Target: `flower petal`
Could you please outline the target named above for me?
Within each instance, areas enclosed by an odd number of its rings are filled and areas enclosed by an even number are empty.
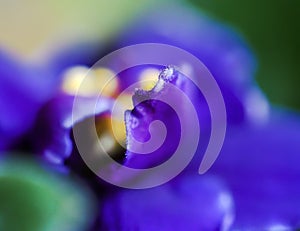
[[[74,144],[72,142],[70,131],[75,124],[80,122],[87,118],[97,115],[109,110],[111,106],[111,100],[107,99],[101,99],[99,103],[97,97],[76,97],[76,104],[74,104],[75,97],[69,95],[61,94],[49,101],[43,108],[39,114],[37,123],[32,133],[33,138],[32,142],[38,152],[52,162],[60,163],[70,155]]]
[[[217,81],[223,93],[228,113],[228,120],[233,123],[240,122],[246,119],[252,121],[255,116],[255,120],[264,119],[266,115],[259,115],[264,118],[260,118],[248,112],[249,104],[249,92],[255,84],[253,80],[256,65],[253,55],[243,40],[231,29],[210,19],[200,12],[182,5],[172,5],[163,5],[158,9],[151,9],[134,23],[126,28],[119,36],[120,40],[118,40],[116,48],[118,48],[139,43],[162,43],[175,46],[184,49],[199,58],[208,68]],[[189,68],[188,63],[184,64],[185,68]],[[261,93],[261,100],[266,101]],[[257,105],[252,100],[250,105]]]
[[[26,133],[30,129],[34,122],[36,115],[42,104],[48,100],[55,92],[55,78],[54,78],[42,70],[38,68],[27,66],[19,62],[9,55],[0,50],[0,85],[1,83],[0,99],[0,150],[4,150],[18,141],[20,137]]]
[[[238,229],[266,229],[272,226],[278,225],[282,225],[294,228],[299,228],[300,220],[300,201],[299,197],[300,189],[299,181],[300,177],[299,163],[300,143],[300,121],[298,116],[273,110],[273,116],[271,121],[267,124],[263,126],[245,126],[242,128],[231,128],[228,132],[228,136],[224,144],[223,150],[211,171],[221,176],[228,183],[236,204],[236,218],[235,227]]]
[[[125,118],[127,138],[127,150],[125,162],[124,164],[130,167],[139,168],[147,168],[159,165],[166,161],[174,155],[179,147],[184,147],[185,156],[187,156],[195,141],[195,150],[196,150],[200,132],[200,126],[204,134],[209,134],[210,122],[209,111],[204,99],[194,95],[195,87],[190,80],[173,67],[167,67],[161,72],[158,82],[151,91],[137,90],[133,97],[134,110],[125,112]],[[163,124],[164,129],[158,124],[154,124],[158,121]],[[205,147],[208,143],[202,142]]]
[[[233,217],[232,211],[233,207],[232,198],[221,182],[214,178],[210,177],[202,177],[198,176],[192,177],[190,176],[155,188],[144,190],[122,190],[110,196],[104,200],[101,216],[103,224],[102,225],[103,230],[113,231],[116,230],[120,231],[125,230],[184,230],[227,230],[231,224]]]

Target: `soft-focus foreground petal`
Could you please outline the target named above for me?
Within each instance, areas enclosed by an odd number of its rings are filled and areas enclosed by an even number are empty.
[[[1,159],[0,166],[0,221],[0,230],[19,231],[51,231],[55,230],[60,231],[82,231],[89,227],[94,223],[97,210],[95,203],[95,196],[80,179],[62,174],[54,173],[50,167],[35,161],[18,157],[12,157],[11,152],[8,159]]]
[[[218,82],[223,93],[228,113],[228,118],[229,122],[238,122],[245,119],[258,121],[265,119],[267,112],[263,113],[259,112],[255,113],[256,99],[264,98],[262,94],[258,94],[256,98],[252,95],[254,83],[253,78],[255,67],[254,57],[245,43],[234,31],[229,28],[210,19],[200,12],[182,5],[164,5],[158,8],[148,10],[143,16],[124,29],[123,33],[119,34],[116,48],[141,43],[163,43],[181,48],[191,53],[201,60],[208,68]],[[182,68],[189,69],[189,64],[183,62]],[[253,100],[249,100],[250,95]]]
[[[102,222],[102,230],[112,231],[133,230],[141,230],[145,231],[156,230],[161,230],[165,231],[172,230],[201,230],[205,231],[218,230],[228,230],[233,219],[233,207],[232,198],[222,183],[213,177],[189,176],[167,184],[155,188],[144,190],[121,190],[107,197],[103,203],[101,216]]]
[[[1,87],[0,94],[0,150],[5,150],[16,142],[17,142],[21,135],[22,135],[30,129],[34,122],[37,113],[43,103],[51,97],[55,90],[55,79],[47,73],[37,68],[31,67],[19,62],[9,55],[2,51],[0,51],[0,83]]]
[[[280,112],[273,110],[273,116],[270,122],[262,126],[255,127],[246,125],[242,127],[234,128],[229,129],[222,152],[210,172],[215,173],[222,177],[229,185],[229,189],[232,193],[236,207],[236,218],[233,226],[238,230],[272,230],[271,227],[285,227],[289,227],[289,229],[277,229],[280,230],[293,230],[300,227],[300,183],[299,185],[300,175],[299,163],[300,157],[300,121],[298,116],[288,112]]]
[[[99,99],[96,97],[84,97],[80,96],[76,97],[76,104],[74,104],[75,96],[63,94],[57,96],[44,105],[38,116],[36,124],[32,131],[31,141],[36,151],[42,155],[51,162],[56,163],[63,163],[64,160],[69,157],[74,147],[71,135],[71,130],[74,125],[84,120],[84,119],[98,115],[107,111],[111,108],[111,100],[103,98],[104,99]]]

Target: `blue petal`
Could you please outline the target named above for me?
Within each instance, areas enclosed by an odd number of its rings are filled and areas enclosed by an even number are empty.
[[[110,231],[135,230],[141,230],[146,231],[155,230],[159,231],[176,230],[228,230],[233,219],[233,205],[231,196],[222,183],[218,179],[210,177],[190,176],[181,178],[178,180],[155,188],[144,190],[122,190],[104,199],[101,215],[102,223],[102,229]]]
[[[299,163],[300,159],[300,123],[299,116],[290,113],[273,110],[273,115],[270,122],[262,126],[247,126],[230,129],[221,154],[213,167],[211,172],[223,177],[228,184],[233,195],[236,206],[236,219],[234,227],[238,229],[261,229],[266,230],[273,226],[280,225],[294,228],[299,228],[300,220],[300,201],[299,197],[300,191],[300,187],[299,183],[300,175]]]
[[[101,103],[97,103],[99,99],[96,97],[82,97],[78,96],[76,100],[76,105],[74,104],[75,96],[60,94],[44,105],[38,116],[38,118],[32,133],[32,144],[37,152],[45,157],[48,161],[61,164],[65,159],[69,157],[75,145],[72,140],[70,132],[74,125],[88,118],[103,113],[111,108],[111,100],[107,99],[101,99]]]
[[[0,100],[0,150],[6,149],[18,142],[21,136],[25,134],[32,127],[38,111],[44,102],[45,102],[55,93],[55,79],[44,71],[38,68],[27,66],[19,62],[13,57],[0,50],[0,85],[1,83]]]

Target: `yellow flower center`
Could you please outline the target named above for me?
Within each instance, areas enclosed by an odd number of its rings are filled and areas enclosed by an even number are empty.
[[[124,115],[125,111],[133,108],[132,101],[132,93],[124,92],[120,93],[120,81],[114,72],[106,68],[94,68],[94,69],[83,66],[76,66],[68,69],[63,73],[62,89],[65,93],[84,97],[99,96],[114,98],[115,102],[113,107],[110,113],[96,117],[96,127],[99,140],[105,151],[114,157],[118,150],[124,150],[126,141],[126,131],[124,119]],[[146,90],[151,90],[156,84],[159,74],[159,70],[152,68],[148,68],[139,73],[139,88]]]

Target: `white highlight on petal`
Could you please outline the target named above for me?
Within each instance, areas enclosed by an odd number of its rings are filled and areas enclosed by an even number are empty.
[[[76,104],[74,104],[73,108],[73,112],[71,115],[65,116],[67,117],[63,119],[63,126],[66,128],[70,128],[75,124],[81,121],[82,121],[88,117],[100,114],[104,112],[109,110],[113,104],[112,100],[108,100],[108,99],[100,101],[95,97],[88,98],[86,97],[79,97],[81,98],[77,98]]]
[[[218,198],[218,202],[220,206],[223,211],[227,211],[231,209],[233,206],[233,202],[231,196],[227,193],[224,192],[220,194]],[[234,220],[234,215],[233,211],[230,211],[225,214],[223,219],[222,226],[221,230],[229,230]]]
[[[252,122],[257,123],[263,123],[267,121],[269,117],[270,111],[270,106],[266,98],[261,91],[257,88],[254,88],[248,92],[245,99],[245,106],[248,119]]]
[[[153,90],[155,91],[153,92],[157,92],[157,93],[161,91],[162,91],[162,90],[164,87],[165,81],[163,79],[159,79]]]
[[[192,67],[189,63],[182,63],[179,67],[179,71],[180,71],[187,76],[193,76],[194,72],[193,74],[194,71]]]
[[[57,156],[57,154],[55,154],[51,151],[48,150],[44,152],[45,157],[49,159],[51,163],[57,164],[59,165],[63,164],[63,160],[62,158]]]
[[[274,224],[276,225],[272,225],[266,230],[271,231],[289,231],[293,230],[292,228],[285,225],[279,224]]]
[[[218,201],[221,207],[224,208],[230,208],[232,205],[232,200],[230,196],[231,195],[229,195],[226,193],[221,193],[219,196]]]

